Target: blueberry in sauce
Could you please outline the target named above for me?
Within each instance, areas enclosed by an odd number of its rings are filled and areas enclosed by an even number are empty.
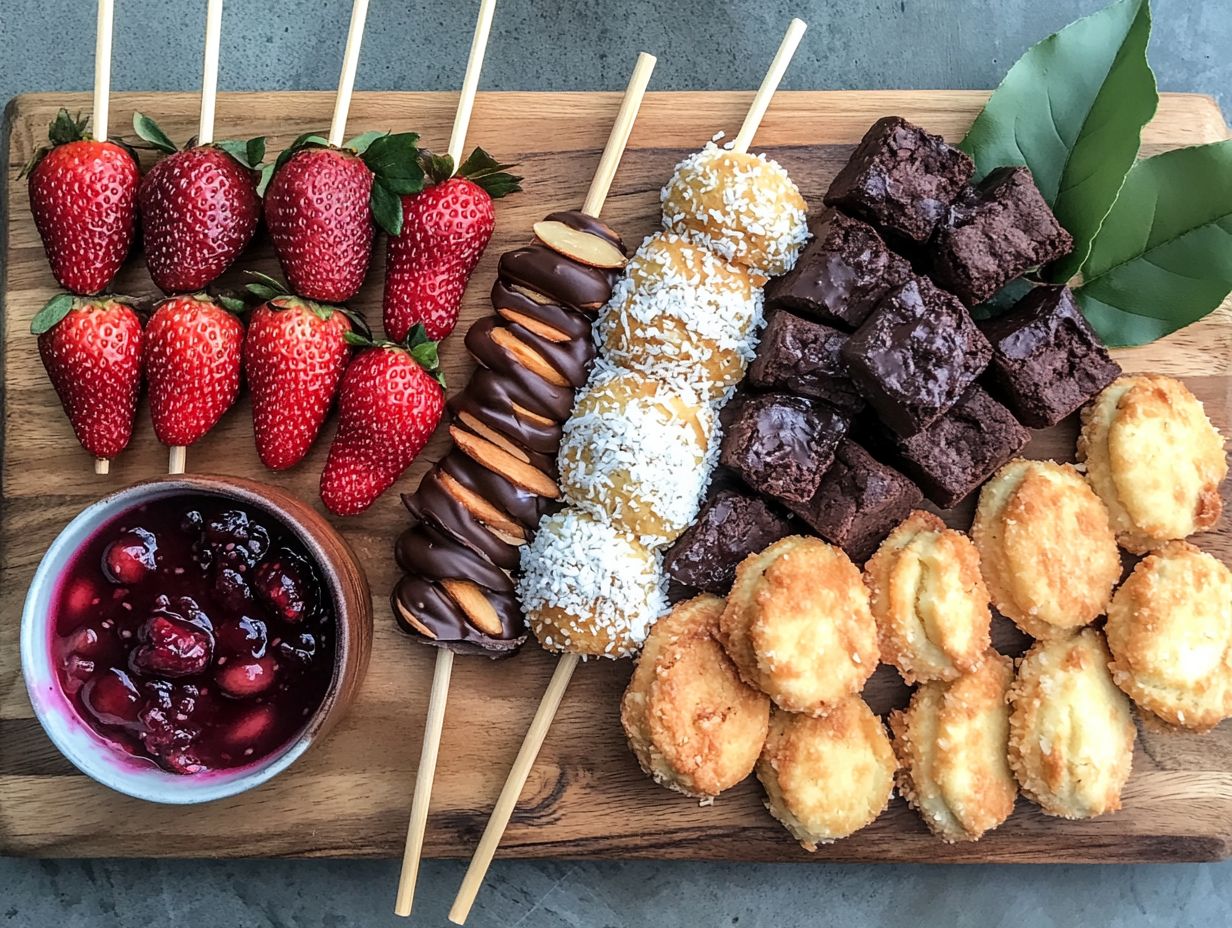
[[[317,567],[298,538],[267,513],[205,494],[157,500],[122,514],[101,529],[68,563],[54,602],[54,646],[61,685],[85,723],[111,744],[173,772],[188,774],[249,764],[293,740],[322,700],[332,675],[335,651],[335,616]]]

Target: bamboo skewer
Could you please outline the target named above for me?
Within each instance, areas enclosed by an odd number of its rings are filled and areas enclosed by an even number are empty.
[[[536,759],[579,661],[577,653],[566,653],[559,660],[472,858],[448,917],[455,924],[464,924],[484,879]],[[638,58],[614,125],[584,203],[582,211],[596,218],[601,211],[630,135],[656,60],[653,56],[643,53]]]
[[[328,138],[329,143],[333,146],[339,146],[343,143],[348,113],[353,91],[368,8],[368,0],[354,0],[342,66]]]
[[[99,0],[97,14],[93,104],[91,127],[93,138],[99,142],[107,141],[108,135],[110,80],[114,13],[114,0]],[[109,459],[96,457],[94,464],[95,474],[101,476],[109,474]]]
[[[746,153],[763,119],[767,109],[807,28],[807,23],[795,17],[791,22],[763,80],[751,104],[740,129],[734,141],[733,150]]]
[[[395,904],[395,914],[404,917],[411,915],[422,852],[454,656],[452,651],[438,647],[420,757],[413,794],[403,858]],[[488,38],[497,0],[481,0],[478,16],[448,147],[455,171],[462,162],[466,136],[478,86]]]

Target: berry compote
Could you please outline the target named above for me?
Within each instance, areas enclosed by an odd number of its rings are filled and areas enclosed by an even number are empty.
[[[317,568],[302,543],[273,516],[220,497],[197,495],[159,499],[128,511],[104,526],[68,563],[54,597],[54,655],[61,686],[85,722],[102,737],[130,753],[175,773],[188,774],[249,764],[290,742],[321,703],[333,673],[336,625],[332,605]]]

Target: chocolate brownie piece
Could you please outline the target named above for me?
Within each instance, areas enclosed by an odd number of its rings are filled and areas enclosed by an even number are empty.
[[[996,401],[982,388],[974,386],[950,412],[922,432],[897,442],[897,451],[905,472],[917,482],[928,498],[942,508],[952,508],[990,478],[993,473],[1026,445],[1031,434],[1022,427],[1007,408]]]
[[[916,278],[887,295],[855,334],[849,339],[842,352],[854,382],[885,423],[904,438],[927,428],[953,406],[989,363],[993,351],[961,302],[924,278]]]
[[[952,207],[947,221],[939,228],[933,248],[933,276],[938,284],[954,293],[971,307],[988,299],[1010,281],[1032,268],[1046,264],[1069,253],[1073,247],[1072,237],[1058,222],[1034,182],[1030,170],[1025,167],[1005,167],[992,171],[978,186],[965,190]]]
[[[1043,286],[1034,289],[1005,315],[980,325],[994,351],[987,378],[994,393],[1007,404],[1019,421],[1032,428],[1048,428],[1068,417],[1122,373],[1079,309],[1073,293],[1065,286]]]
[[[886,117],[877,121],[868,131],[846,165],[834,179],[824,199],[827,205],[838,206],[867,220],[876,226],[918,242],[929,239],[973,174],[974,164],[965,153],[945,143],[941,137],[930,134],[899,117]]]
[[[812,237],[790,272],[769,282],[766,291],[767,307],[781,307],[811,315],[847,328],[858,327],[885,293],[912,277],[911,264],[890,249],[874,228],[834,209],[824,209],[810,221]]]
[[[776,512],[764,501],[746,493],[725,489],[718,492],[704,503],[695,521],[664,554],[664,570],[671,581],[698,590],[724,597],[728,594],[737,566],[743,559],[791,533],[791,521]]]
[[[857,563],[867,560],[890,531],[918,505],[922,498],[921,490],[907,477],[877,460],[858,444],[846,438],[836,451],[834,462],[823,478],[816,493],[808,503],[790,505],[791,510],[821,537],[840,547]]]
[[[850,336],[831,327],[806,320],[782,309],[773,312],[759,343],[756,355],[748,371],[748,383],[758,388],[771,390],[775,389],[822,400],[841,410],[854,413],[864,408],[864,401],[851,379],[840,350]]]
[[[849,420],[835,409],[806,398],[779,393],[742,396],[730,415],[720,450],[720,462],[736,471],[751,488],[771,498],[791,502],[804,502],[812,498],[824,473],[832,462],[835,449],[847,431]]]

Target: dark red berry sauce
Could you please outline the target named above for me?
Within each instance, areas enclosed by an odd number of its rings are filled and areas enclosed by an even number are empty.
[[[251,764],[293,740],[322,701],[333,672],[336,628],[332,605],[318,570],[302,543],[272,516],[219,497],[200,495],[160,499],[126,512],[103,527],[67,565],[54,602],[54,655],[61,685],[84,721],[104,739],[171,772],[190,774]]]

